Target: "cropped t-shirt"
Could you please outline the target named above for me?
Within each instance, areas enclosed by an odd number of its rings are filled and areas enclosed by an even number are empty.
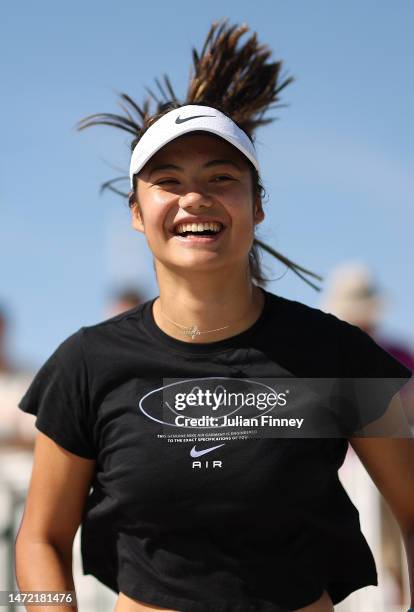
[[[185,612],[279,612],[300,608],[318,599],[326,588],[335,605],[360,587],[378,584],[374,557],[360,529],[359,514],[338,478],[338,470],[344,462],[351,434],[384,414],[392,397],[412,374],[359,328],[322,311],[261,289],[265,295],[264,308],[255,323],[242,333],[214,342],[186,342],[167,335],[155,323],[152,306],[156,298],[98,324],[84,326],[64,340],[39,370],[19,404],[21,410],[36,415],[35,426],[69,452],[96,461],[96,470],[81,522],[81,549],[84,574],[90,574],[114,591],[150,604]],[[215,406],[200,400],[200,389],[211,382],[221,393],[236,378],[241,390],[268,389],[280,378],[284,384],[271,408],[249,406],[256,418],[233,427],[229,423],[239,415],[237,409],[225,408],[221,399]],[[303,394],[297,408],[290,415],[287,381],[322,381],[324,390],[331,389],[336,401],[315,401],[315,393]],[[362,390],[362,397],[371,399],[362,410],[354,410],[355,385],[342,395],[336,392],[346,380],[382,379],[386,382],[378,393]],[[304,427],[318,421],[318,410],[339,426],[337,430]],[[200,426],[199,416],[228,418],[226,426]],[[186,404],[172,404],[171,391],[183,389],[179,384],[187,384]],[[267,414],[266,435],[257,434],[266,428],[257,422]],[[178,424],[186,415],[196,420]]]

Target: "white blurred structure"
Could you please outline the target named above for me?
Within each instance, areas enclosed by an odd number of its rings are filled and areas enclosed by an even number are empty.
[[[9,446],[16,445],[17,441],[25,442],[29,445],[34,443],[36,432],[32,415],[28,415],[22,411],[18,409],[17,404],[31,383],[32,377],[32,373],[22,372],[14,372],[12,373],[0,371],[0,446]]]
[[[351,500],[359,511],[361,529],[372,551],[376,563],[378,575],[378,586],[369,586],[354,592],[343,601],[335,606],[335,610],[339,612],[401,612],[399,587],[394,578],[384,563],[381,518],[381,495],[371,478],[350,445],[346,458],[338,473],[339,477]],[[408,582],[408,575],[406,566],[406,581],[404,587],[404,599],[407,603],[406,609],[409,601]]]
[[[406,605],[404,609],[408,609],[409,596],[408,573],[406,557],[402,537],[395,519],[379,491],[350,445],[345,461],[339,472],[340,480],[360,514],[361,529],[372,551],[376,562],[378,575],[378,587],[370,586],[356,591],[334,608],[340,612],[399,612],[403,609],[400,601],[402,597]],[[398,345],[387,346],[376,337],[376,333],[384,316],[392,301],[390,296],[384,288],[380,288],[370,268],[361,261],[354,260],[342,263],[334,268],[328,277],[325,290],[320,303],[320,308],[360,328],[371,335],[377,343],[403,362],[402,357],[409,358],[409,354],[404,352]],[[412,395],[405,388],[405,396],[409,402]],[[406,362],[407,367],[413,368],[410,362]],[[410,383],[413,390],[414,384]]]
[[[0,542],[0,590],[19,590],[15,578],[14,544],[21,521],[30,478],[33,459],[33,453],[29,451],[13,450],[2,448],[0,452],[0,531],[2,535]],[[82,573],[80,542],[80,527],[75,537],[73,551],[73,574],[78,603],[78,609],[82,612],[113,612],[117,595],[93,577]],[[25,612],[25,608],[21,606],[12,606],[9,611]]]

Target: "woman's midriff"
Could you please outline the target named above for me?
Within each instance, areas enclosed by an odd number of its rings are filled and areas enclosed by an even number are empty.
[[[120,592],[118,597],[116,601],[116,605],[113,612],[141,612],[153,610],[160,610],[166,612],[178,612],[171,609],[158,606],[147,603],[141,602],[139,600],[133,599],[124,594],[125,593]]]
[[[179,611],[170,609],[138,601],[127,596],[124,593],[120,592],[113,612],[142,612],[154,610],[159,610],[165,612],[181,612]],[[295,610],[294,612],[334,612],[332,601],[327,591],[325,591],[320,598],[314,602],[304,607]]]

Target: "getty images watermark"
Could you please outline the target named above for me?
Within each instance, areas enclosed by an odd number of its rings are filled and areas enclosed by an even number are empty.
[[[289,377],[267,378],[201,377],[197,378],[163,378],[160,385],[155,385],[140,399],[138,408],[146,417],[160,424],[165,435],[226,435],[232,437],[239,435],[249,438],[309,437],[316,438],[329,438],[348,437],[354,434],[386,437],[399,436],[398,431],[397,415],[390,414],[391,400],[404,383],[405,379],[377,378],[300,378]]]

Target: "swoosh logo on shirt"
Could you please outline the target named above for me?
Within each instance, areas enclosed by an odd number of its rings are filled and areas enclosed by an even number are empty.
[[[203,117],[215,117],[212,115],[196,115],[198,116],[194,116],[183,118],[181,118],[178,116],[175,121],[176,124],[180,124],[193,119]]]
[[[197,451],[195,446],[194,445],[190,452],[191,457],[195,458],[203,455],[224,445],[225,444],[221,444],[217,446],[215,446],[210,448]]]

